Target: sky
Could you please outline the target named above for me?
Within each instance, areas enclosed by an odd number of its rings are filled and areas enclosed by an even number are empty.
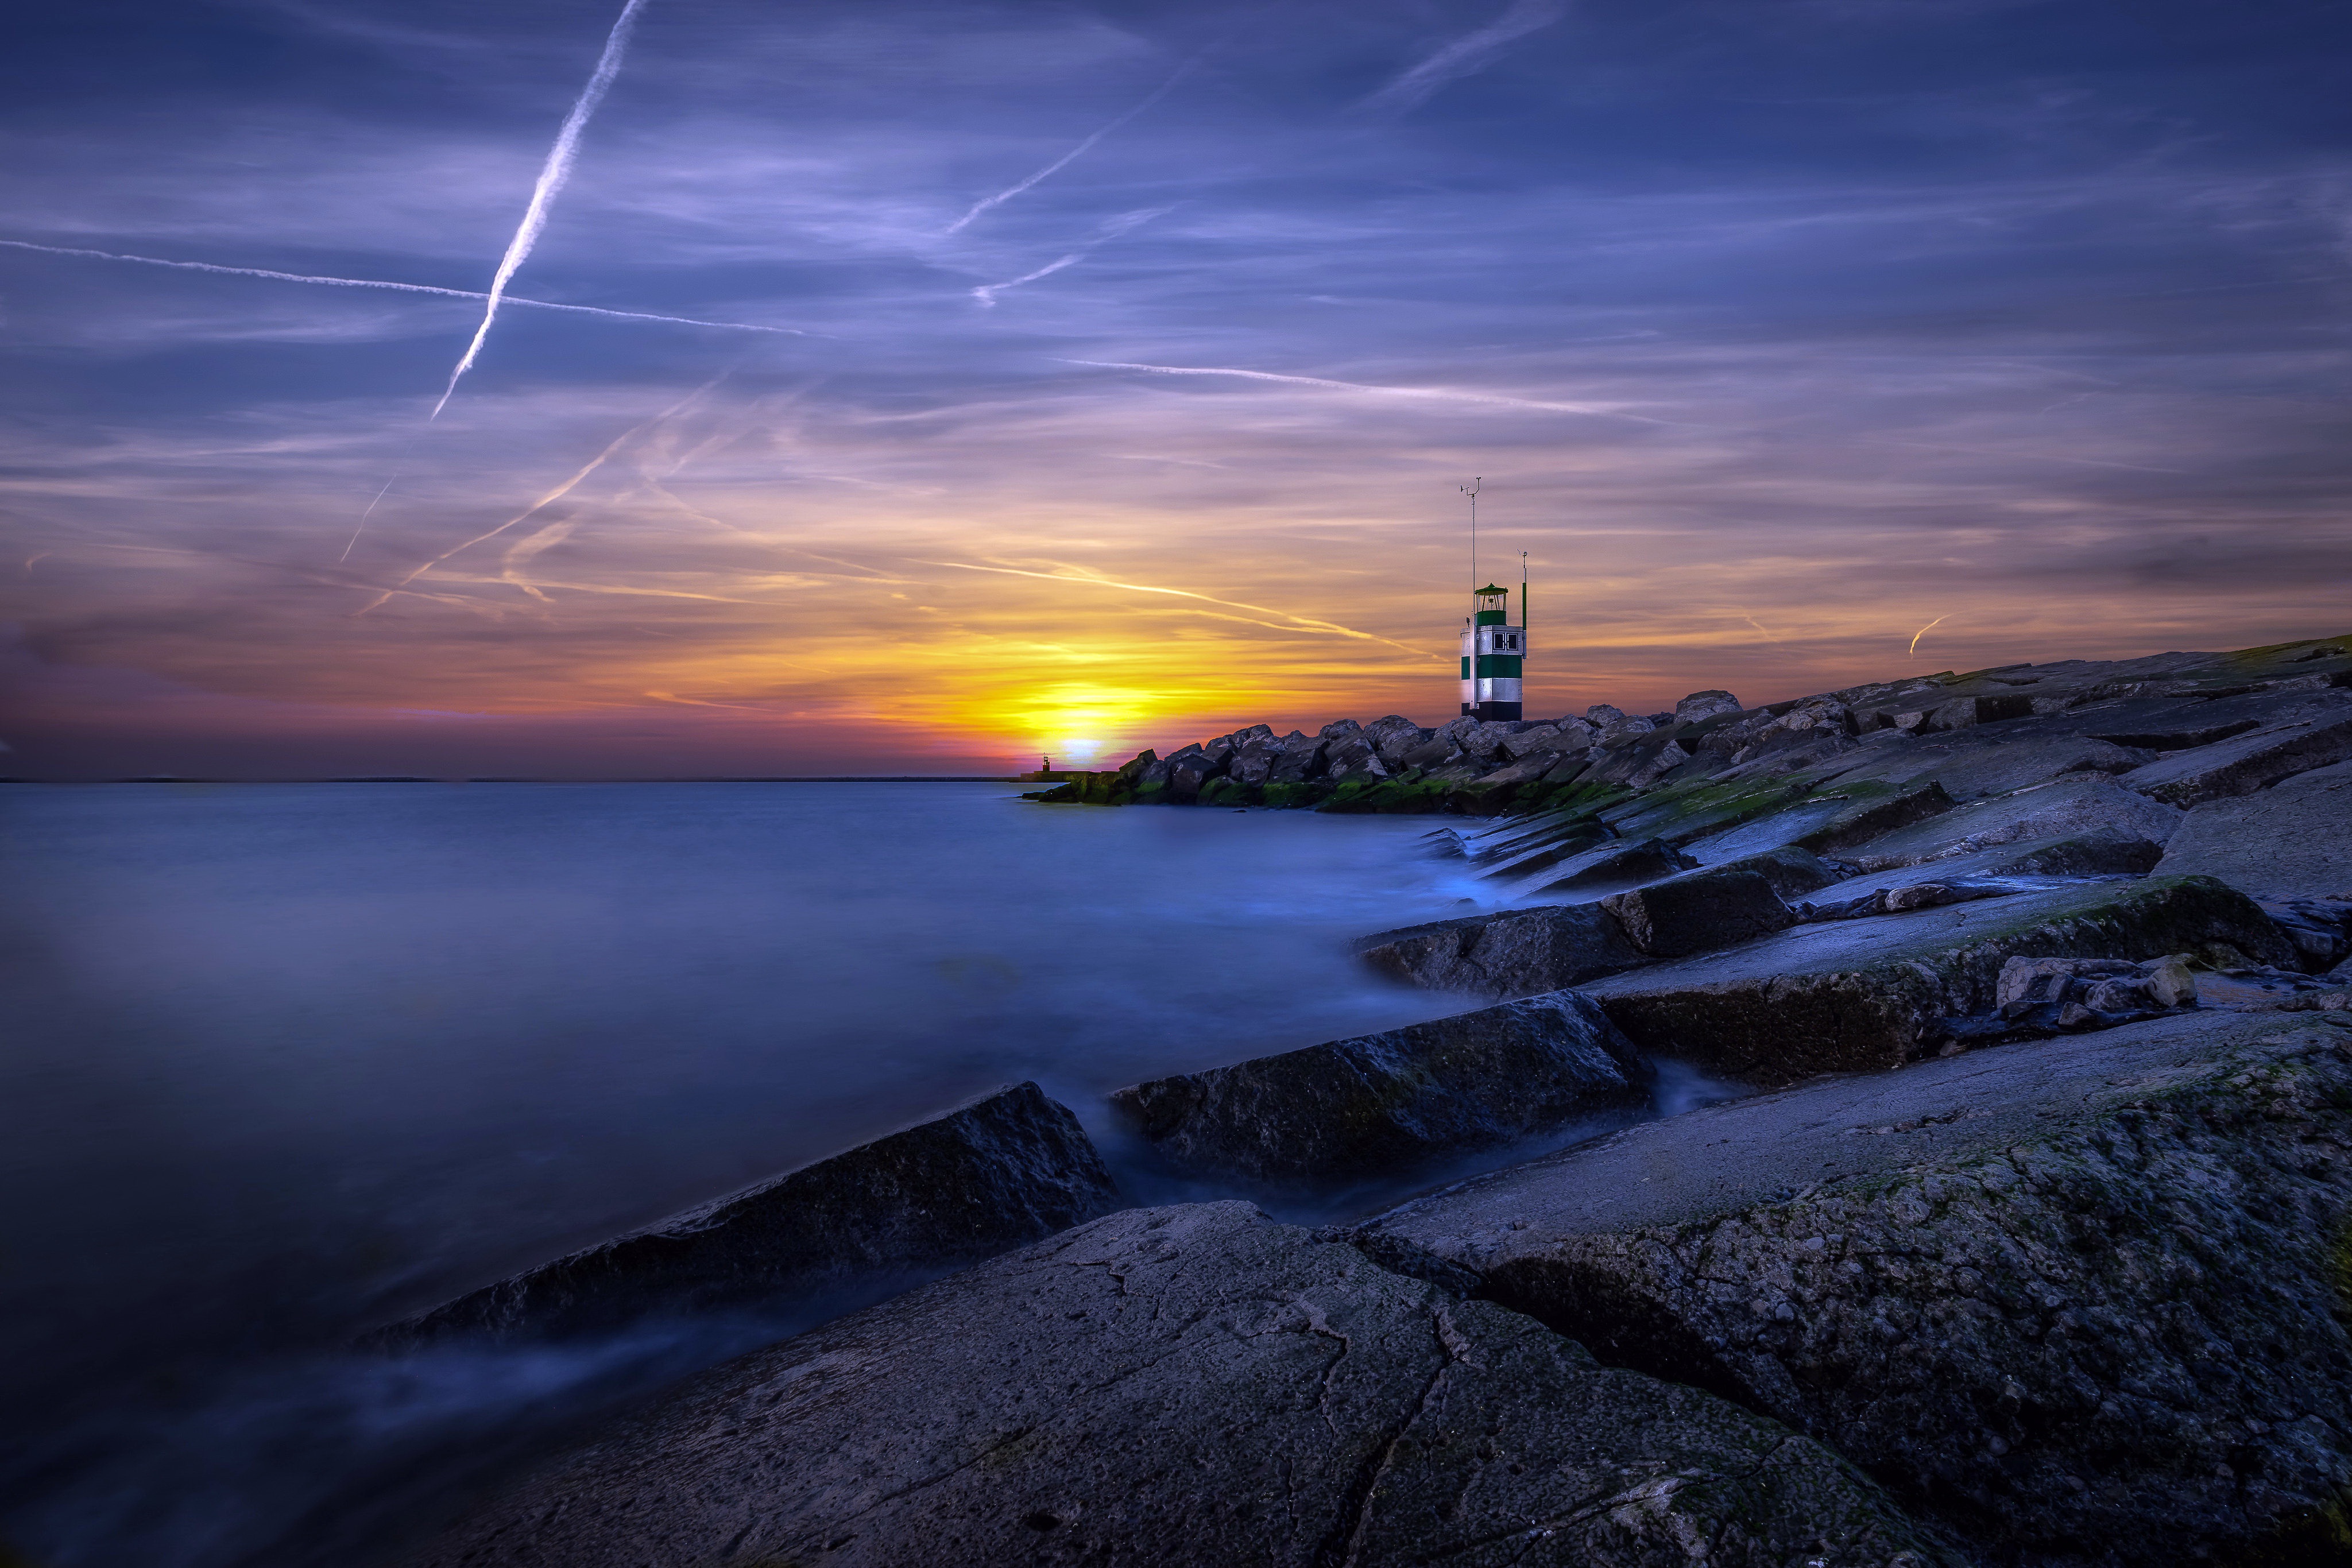
[[[1372,0],[1108,5],[713,0],[90,0],[15,11],[0,61],[1,772],[27,778],[649,777],[959,772],[1117,759],[1248,724],[1454,714],[1454,639],[1473,580],[1464,484],[1480,482],[1477,577],[1530,583],[1530,717],[1727,688],[1750,704],[1945,668],[2253,645],[2352,629],[2346,311],[2352,291],[2352,5],[2158,0]]]

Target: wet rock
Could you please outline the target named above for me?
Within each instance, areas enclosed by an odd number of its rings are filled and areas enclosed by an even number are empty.
[[[1937,783],[1902,788],[1877,781],[1849,782],[1842,779],[1827,789],[1763,811],[1725,831],[1683,841],[1692,856],[1707,864],[1723,863],[1788,844],[1819,854],[1840,852],[1950,810],[1954,802]]]
[[[1633,789],[1644,789],[1691,759],[1692,755],[1669,736],[1644,736],[1633,744],[1611,750],[1604,747],[1602,757],[1592,760],[1584,777],[1588,781],[1620,784]]]
[[[1234,753],[1230,746],[1213,748],[1202,748],[1181,753],[1171,758],[1168,783],[1169,794],[1179,800],[1189,800],[1196,798],[1210,779],[1222,777]]]
[[[1330,743],[1322,737],[1307,736],[1294,732],[1285,742],[1279,754],[1273,761],[1266,779],[1267,783],[1298,783],[1318,776],[1322,771],[1325,759]]]
[[[1867,921],[1808,924],[1727,950],[1604,977],[1581,987],[1643,1050],[1756,1083],[1784,1083],[1821,1071],[1872,1071],[1900,1066],[1957,1044],[1948,1021],[1990,1010],[2001,966],[2014,956],[2146,959],[2182,953],[2216,964],[2290,962],[2293,949],[2254,902],[2210,878],[2192,877],[2077,885],[1907,914],[1891,926]]]
[[[2209,801],[2248,795],[2294,775],[2352,758],[2352,697],[2337,698],[2333,694],[2301,709],[2296,716],[2209,745],[2173,752],[2120,777],[2123,785],[2177,807],[2193,807]]]
[[[1601,900],[1601,904],[1616,920],[1636,947],[1651,957],[1672,957],[1748,940],[1794,925],[1797,919],[1774,891],[1770,881],[1758,872],[1726,866],[1692,872]]]
[[[1383,763],[1393,772],[1401,769],[1405,754],[1428,742],[1435,733],[1398,716],[1388,716],[1365,727],[1365,735],[1373,744]]]
[[[2352,1349],[2338,1296],[2340,1239],[2352,1208],[2352,1015],[2241,1016],[2191,1013],[2030,1048],[1978,1052],[1889,1074],[1834,1079],[1647,1124],[1415,1201],[1375,1224],[1388,1249],[1480,1273],[1486,1294],[1586,1342],[1605,1360],[1721,1393],[1808,1432],[1863,1463],[1919,1512],[1961,1532],[1989,1562],[2148,1568],[2191,1561],[2330,1562],[2340,1498],[2352,1480]]]
[[[1370,738],[1361,734],[1344,737],[1328,744],[1324,761],[1324,776],[1335,783],[1344,782],[1351,779],[1385,779],[1391,776]]]
[[[1075,1117],[1031,1082],[977,1097],[955,1111],[469,1293],[371,1337],[381,1347],[405,1348],[464,1333],[547,1340],[604,1331],[648,1316],[704,1312],[751,1302],[851,1294],[874,1282],[901,1283],[1011,1249],[1104,1213],[1118,1203],[1114,1184]]]
[[[1263,787],[1270,779],[1275,766],[1283,755],[1284,746],[1280,740],[1269,735],[1255,737],[1238,746],[1227,768],[1226,776],[1238,784],[1254,789]]]
[[[1506,810],[1528,788],[1540,782],[1561,760],[1554,752],[1536,752],[1465,784],[1450,800],[1459,809],[1472,815],[1496,815]]]
[[[2163,846],[2147,840],[2126,835],[2099,832],[2064,839],[2009,845],[1986,852],[1981,862],[1983,874],[1999,877],[2087,877],[2118,875],[2142,876],[2158,869],[2164,852]]]
[[[1867,871],[1916,864],[2007,843],[2068,838],[2089,833],[2117,834],[2163,844],[2184,820],[2180,811],[2101,777],[2084,777],[2032,787],[2018,792],[1977,801],[1851,847],[1843,855]]]
[[[1853,874],[1854,867],[1848,863],[1828,861],[1797,845],[1784,845],[1714,868],[1724,872],[1751,872],[1762,876],[1774,894],[1785,902],[1833,884]]]
[[[1227,1203],[1127,1212],[727,1364],[509,1488],[409,1562],[409,1568],[761,1568],[820,1562],[841,1568],[918,1568],[984,1563],[1391,1568],[1436,1562],[1473,1568],[1664,1568],[1702,1542],[1717,1568],[1823,1563],[1961,1568],[1853,1467],[1808,1439],[1705,1393],[1608,1367],[1522,1315],[1376,1266],[1364,1253]]]
[[[1800,922],[1864,918],[1899,914],[2015,894],[2019,889],[1996,883],[1927,881],[1881,888],[1850,897],[1825,899],[1820,903],[1801,902],[1792,907]]]
[[[2300,967],[2310,974],[2325,973],[2352,955],[2352,894],[2322,899],[2263,901],[2263,908],[2297,951]]]
[[[1255,1180],[1366,1176],[1398,1171],[1441,1155],[1517,1141],[1580,1117],[1642,1100],[1648,1070],[1601,1009],[1573,992],[1561,992],[1118,1090],[1109,1097],[1164,1161],[1181,1171]]]
[[[1908,746],[1897,741],[1879,756],[1868,758],[1841,776],[1839,782],[1849,787],[1869,779],[1896,785],[1935,782],[1955,801],[1964,802],[2003,795],[2074,775],[2119,775],[2147,763],[2152,756],[2082,735],[2046,732],[2033,724],[2015,724],[1936,737]]]
[[[1577,904],[1466,916],[1385,933],[1363,939],[1357,950],[1370,967],[1389,977],[1419,987],[1503,998],[1531,996],[1577,985],[1644,962],[1612,917],[1594,904]]]
[[[1689,694],[1676,703],[1673,716],[1676,722],[1695,724],[1709,718],[1742,712],[1742,704],[1731,694],[1717,688]]]
[[[1524,727],[1503,737],[1500,746],[1506,757],[1515,762],[1539,753],[1557,756],[1561,733],[1558,726],[1549,724],[1534,724]]]
[[[2031,698],[2018,693],[1960,697],[1938,705],[1926,714],[1924,721],[1914,727],[1925,732],[1950,731],[1978,725],[2031,716],[2032,710]]]
[[[2352,892],[2352,760],[2311,769],[2257,794],[2205,802],[2189,810],[2167,850],[2163,871],[2215,875],[2263,899],[2309,899]]]
[[[1662,840],[1650,839],[1630,843],[1620,841],[1605,843],[1557,862],[1558,875],[1537,890],[1538,896],[1579,893],[1593,894],[1670,877],[1693,868],[1697,862]]]

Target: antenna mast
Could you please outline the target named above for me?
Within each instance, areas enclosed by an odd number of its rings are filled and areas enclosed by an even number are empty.
[[[1528,604],[1528,554],[1524,549],[1521,553],[1522,566],[1522,584],[1520,612],[1522,633],[1530,627],[1531,623]]]
[[[1475,476],[1471,483],[1458,487],[1469,497],[1470,544],[1470,570],[1469,586],[1475,591],[1477,587],[1476,549],[1477,545],[1476,500],[1483,477]]]

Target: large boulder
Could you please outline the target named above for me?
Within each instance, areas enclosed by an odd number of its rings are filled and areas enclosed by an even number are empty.
[[[2011,956],[2148,959],[2180,953],[2221,965],[2292,964],[2295,952],[2262,909],[2245,895],[2207,877],[2182,877],[2073,885],[1983,902],[1916,910],[1889,921],[1858,920],[1804,925],[1728,949],[1603,977],[1581,987],[1645,1052],[1693,1061],[1706,1070],[1762,1084],[1787,1083],[1819,1072],[1881,1070],[1960,1047],[1966,1019],[1992,1009],[2000,968]]]
[[[1795,1563],[1961,1568],[1851,1465],[1785,1427],[1700,1391],[1606,1367],[1522,1315],[1376,1266],[1359,1249],[1272,1222],[1244,1204],[1131,1210],[727,1364],[513,1485],[406,1562],[409,1568],[958,1568],[979,1564],[1107,1564],[1113,1568],[1398,1568],[1439,1562],[1468,1568],[1660,1568],[1703,1560],[1713,1568],[1781,1568]]]
[[[2170,753],[2121,776],[2123,785],[2177,807],[2192,807],[2210,801],[2251,794],[2294,775],[2352,758],[2352,697],[2330,693],[2297,706],[2288,716],[2224,740]]]
[[[1297,783],[1315,778],[1322,772],[1326,756],[1332,742],[1320,736],[1307,736],[1295,732],[1285,740],[1279,754],[1274,759],[1265,781],[1271,783]]]
[[[1574,992],[1562,992],[1120,1089],[1109,1097],[1163,1161],[1181,1171],[1252,1179],[1350,1178],[1393,1174],[1437,1156],[1519,1141],[1583,1116],[1636,1103],[1646,1096],[1647,1068],[1601,1010]]]
[[[1596,904],[1576,904],[1465,916],[1379,934],[1361,940],[1357,950],[1370,967],[1391,978],[1425,988],[1460,991],[1502,998],[1531,996],[1584,983],[1645,962],[1613,918]]]
[[[1709,719],[1744,711],[1739,700],[1727,691],[1712,689],[1691,694],[1679,700],[1674,708],[1674,716],[1678,723],[1696,724]]]
[[[2289,900],[2352,894],[2352,760],[2310,770],[2259,793],[2209,801],[2190,810],[2168,843],[2158,870],[2169,873],[2199,873],[2215,876],[2260,898]]]
[[[380,1347],[405,1348],[461,1334],[549,1340],[604,1331],[649,1316],[704,1312],[756,1302],[846,1296],[931,1275],[1000,1253],[1089,1219],[1117,1206],[1118,1193],[1097,1154],[1071,1113],[1026,1082],[982,1095],[940,1116],[485,1287],[371,1336]]]
[[[1978,1052],[1893,1073],[1833,1079],[1652,1123],[1417,1200],[1377,1222],[1373,1250],[1476,1271],[1486,1294],[1586,1341],[1607,1360],[1723,1393],[1839,1448],[1916,1509],[1960,1531],[1989,1563],[2144,1568],[2189,1562],[2341,1563],[2347,1546],[2343,1500],[2352,1484],[2352,1349],[2342,1297],[2342,1238],[2352,1217],[2352,1015],[2190,1014],[2038,1046]]]

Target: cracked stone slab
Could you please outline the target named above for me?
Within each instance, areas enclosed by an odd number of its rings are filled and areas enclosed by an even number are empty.
[[[2343,1295],[2345,1234],[2352,1219],[2352,1016],[2189,1013],[2049,1044],[2001,1048],[1882,1074],[1833,1078],[1654,1123],[1413,1201],[1372,1222],[1368,1249],[1478,1272],[1486,1293],[1589,1343],[1606,1360],[1713,1389],[1823,1439],[1997,1563],[2139,1568],[2192,1561],[2337,1563],[2352,1474],[2352,1305]]]
[[[1916,1527],[1858,1471],[1815,1443],[1704,1392],[1606,1367],[1527,1317],[1377,1267],[1363,1253],[1226,1203],[1122,1212],[726,1365],[516,1485],[407,1562],[410,1568],[915,1568],[987,1563],[1127,1565],[1130,1568],[1390,1568],[1439,1561],[1469,1568],[1666,1568],[1702,1560],[1719,1568],[1960,1568],[1961,1560]]]

